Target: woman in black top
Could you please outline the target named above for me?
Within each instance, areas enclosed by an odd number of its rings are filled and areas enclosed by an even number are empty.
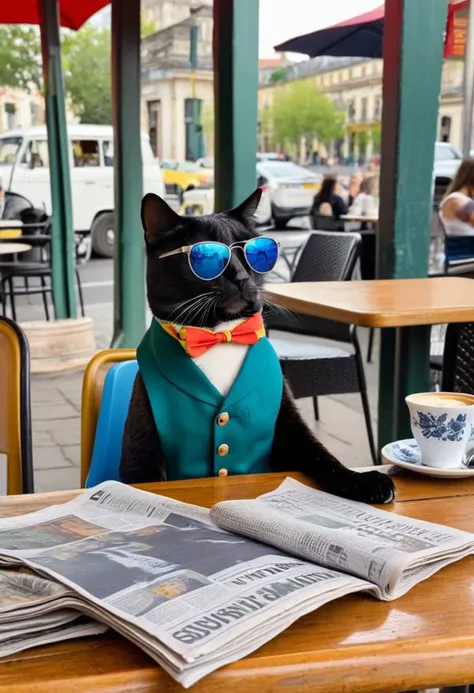
[[[340,195],[336,194],[337,179],[333,176],[325,176],[320,190],[314,198],[312,207],[310,212],[311,216],[318,215],[322,215],[332,217],[337,220],[343,215],[348,214],[348,209],[346,204]]]

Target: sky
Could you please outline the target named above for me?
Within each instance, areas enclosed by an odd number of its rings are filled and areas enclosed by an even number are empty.
[[[273,46],[295,36],[317,30],[374,9],[382,4],[384,0],[260,0],[259,37],[259,57],[264,58],[272,57],[274,53]],[[301,60],[306,56],[291,55],[289,57]]]

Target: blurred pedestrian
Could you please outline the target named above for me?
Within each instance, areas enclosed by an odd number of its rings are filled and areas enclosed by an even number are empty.
[[[327,175],[325,176],[320,190],[314,198],[310,214],[312,217],[316,214],[332,217],[337,220],[343,215],[347,214],[348,209],[346,204],[339,193],[336,176]]]
[[[451,184],[448,188],[446,194],[439,207],[439,214],[447,235],[458,236],[469,236],[474,235],[474,158],[468,158],[462,162]]]

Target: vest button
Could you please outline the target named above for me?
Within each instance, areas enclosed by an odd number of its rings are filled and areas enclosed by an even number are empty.
[[[225,456],[228,454],[229,450],[229,446],[226,444],[222,444],[218,447],[217,452],[219,456]]]
[[[222,468],[218,470],[218,476],[220,477],[224,477],[228,475],[228,470],[224,468]]]
[[[229,422],[230,418],[229,414],[226,412],[222,412],[217,418],[217,424],[221,427],[225,426],[225,425]]]

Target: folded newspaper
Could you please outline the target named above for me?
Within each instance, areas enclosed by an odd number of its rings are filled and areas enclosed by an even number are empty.
[[[443,567],[474,552],[474,534],[403,517],[311,489],[289,478],[278,489],[255,500],[225,501],[208,510],[110,481],[85,491],[74,500],[24,516],[0,520],[0,567],[7,568],[1,578],[3,587],[10,579],[12,597],[0,599],[0,656],[11,653],[23,641],[51,642],[67,637],[83,634],[84,629],[110,626],[141,648],[186,688],[217,668],[246,656],[290,626],[296,619],[347,593],[364,591],[383,601],[396,598]],[[14,567],[29,568],[42,577],[10,570]]]

